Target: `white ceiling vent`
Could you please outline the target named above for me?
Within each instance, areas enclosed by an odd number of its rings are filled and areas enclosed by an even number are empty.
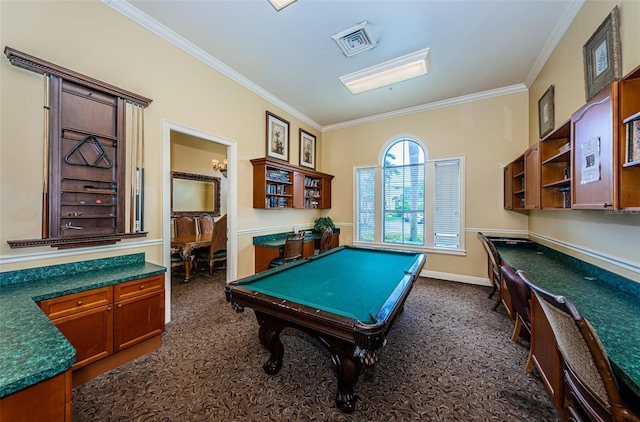
[[[366,21],[356,26],[343,31],[332,36],[335,41],[343,52],[346,57],[350,57],[356,54],[373,48],[376,46],[376,42],[371,33]]]

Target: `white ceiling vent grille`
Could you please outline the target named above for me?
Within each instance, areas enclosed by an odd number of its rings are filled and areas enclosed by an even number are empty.
[[[374,48],[376,46],[376,42],[371,33],[366,21],[356,26],[343,31],[332,36],[334,40],[338,45],[346,57],[350,57],[361,52]]]

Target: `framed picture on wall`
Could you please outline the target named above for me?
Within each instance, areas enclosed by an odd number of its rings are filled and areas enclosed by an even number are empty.
[[[539,126],[539,137],[542,138],[552,131],[554,128],[554,87],[552,84],[540,99],[538,102]]]
[[[621,78],[621,57],[619,27],[619,17],[618,6],[616,6],[583,47],[585,80],[586,101],[588,101],[604,88],[612,82]]]
[[[300,162],[299,160],[300,165],[313,169],[315,169],[316,165],[316,137],[300,128]]]
[[[266,113],[266,153],[268,157],[270,157],[289,162],[289,122],[268,111]]]

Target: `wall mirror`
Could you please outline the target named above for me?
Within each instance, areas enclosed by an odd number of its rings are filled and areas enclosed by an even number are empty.
[[[185,215],[194,217],[204,214],[208,214],[215,217],[220,215],[220,178],[188,173],[176,172],[171,172],[171,217],[177,217]]]

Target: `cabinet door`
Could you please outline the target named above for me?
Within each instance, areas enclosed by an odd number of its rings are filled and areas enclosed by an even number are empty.
[[[505,209],[513,209],[513,198],[512,200],[513,192],[513,168],[511,163],[504,167],[503,181],[504,193],[503,205]]]
[[[76,350],[76,360],[71,369],[75,370],[113,354],[113,338],[112,305],[107,305],[64,317],[52,320],[54,324],[73,346]]]
[[[144,341],[150,338],[160,334],[164,331],[164,290],[154,293],[138,296],[115,303],[114,310],[114,353]]]
[[[71,421],[71,414],[70,410],[71,400],[71,372],[70,370],[63,373],[11,394],[0,399],[0,421],[37,421],[58,422]]]
[[[572,179],[572,209],[599,209],[615,207],[614,177],[613,172],[614,144],[614,117],[617,113],[617,83],[615,82],[598,94],[577,112],[573,114],[571,119],[573,140],[572,149],[573,158]]]
[[[538,146],[538,142],[536,144],[530,147],[524,154],[525,176],[525,191],[524,196],[526,209],[540,209],[540,164]]]

